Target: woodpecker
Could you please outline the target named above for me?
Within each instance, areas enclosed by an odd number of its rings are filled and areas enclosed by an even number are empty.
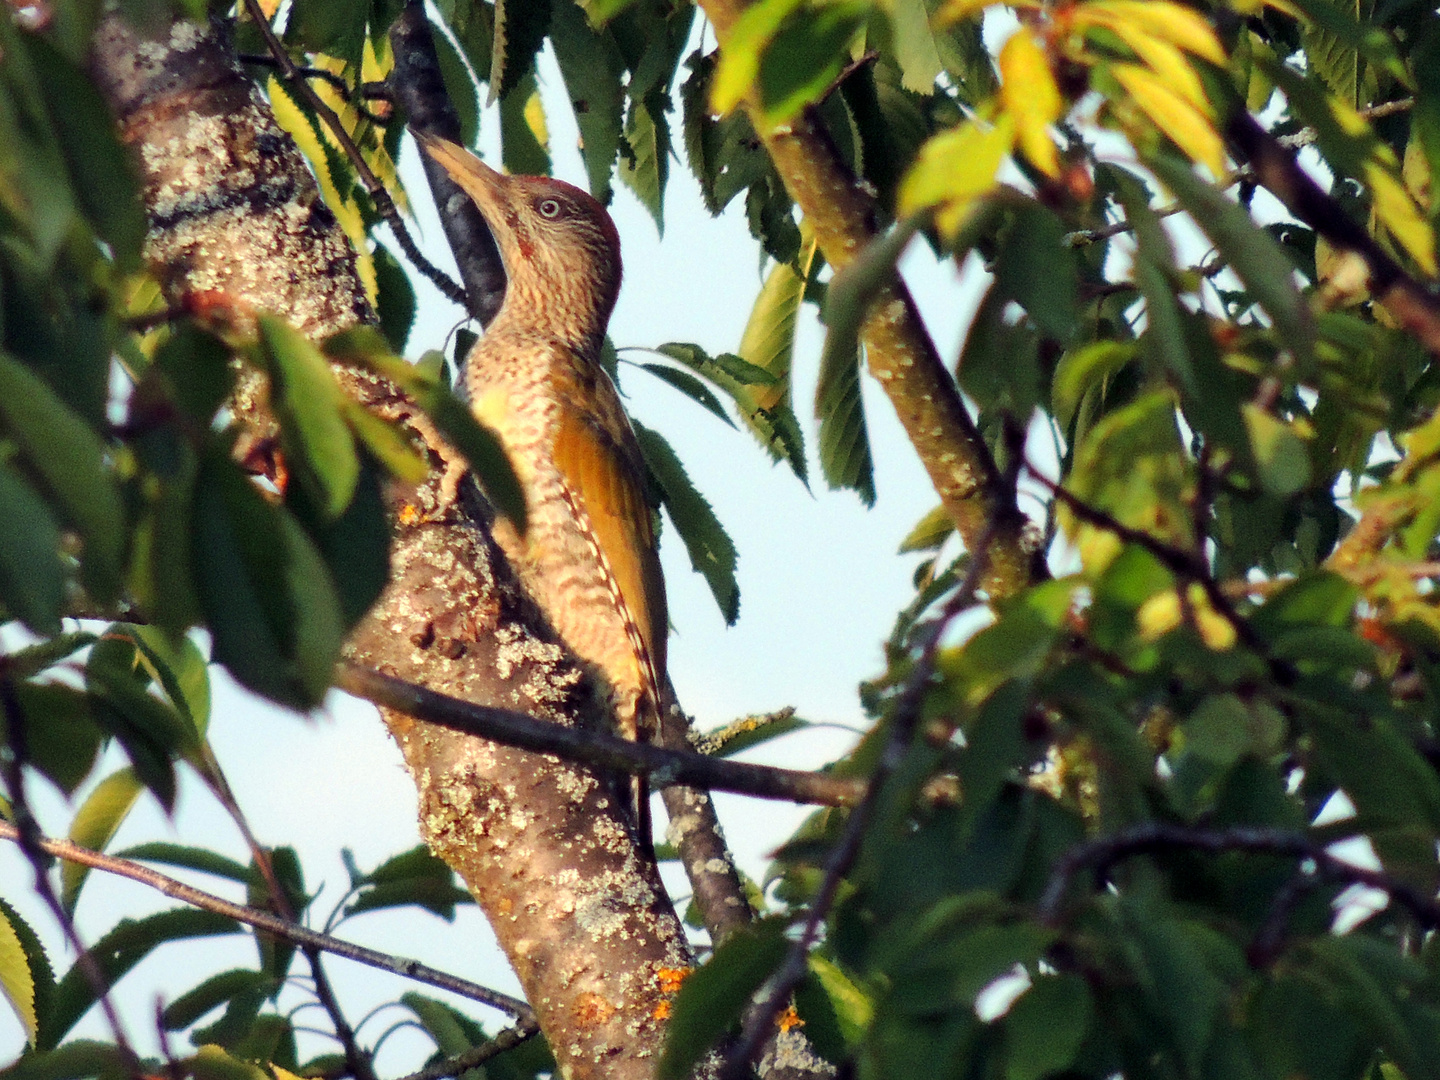
[[[618,733],[629,739],[657,740],[666,657],[667,610],[654,521],[646,493],[646,472],[639,446],[614,384],[598,360],[608,321],[617,299],[622,273],[617,229],[601,204],[585,191],[553,178],[502,175],[453,142],[419,135],[422,145],[478,207],[495,238],[507,275],[506,294],[498,313],[465,360],[463,378],[471,410],[502,439],[526,496],[528,527],[522,538],[505,518],[496,522],[495,538],[564,643],[604,682]],[[634,790],[636,822],[643,847],[650,848],[648,789],[638,781]]]

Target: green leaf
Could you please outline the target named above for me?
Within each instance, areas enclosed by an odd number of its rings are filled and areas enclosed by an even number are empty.
[[[1242,405],[1242,414],[1247,427],[1261,485],[1267,492],[1280,498],[1287,498],[1303,490],[1311,483],[1311,460],[1306,443],[1293,426],[1249,401]]]
[[[895,55],[902,73],[902,86],[906,90],[925,95],[933,93],[936,80],[942,71],[943,67],[930,22],[930,13],[924,0],[895,0],[889,12]]]
[[[126,1070],[132,1067],[132,1059],[113,1043],[88,1040],[76,1040],[55,1049],[41,1048],[43,1052],[23,1055],[3,1072],[7,1080],[79,1080],[90,1077],[117,1077],[127,1075]]]
[[[675,1000],[669,1032],[657,1072],[658,1080],[681,1080],[741,1014],[755,992],[781,963],[789,946],[780,921],[764,921],[734,931],[718,945],[710,961],[687,976]]]
[[[1016,302],[1027,311],[1040,331],[1049,338],[1064,345],[1075,335],[1079,318],[1079,278],[1074,250],[1065,243],[1066,228],[1055,213],[1037,202],[1027,200],[1022,204],[1001,240],[995,267],[995,287],[1008,299]]]
[[[131,624],[113,624],[108,632],[124,632],[134,643],[148,672],[161,686],[170,702],[189,722],[198,736],[203,739],[208,727],[211,704],[209,670],[205,658],[193,640],[187,636],[172,638],[154,626]]]
[[[662,501],[690,556],[693,568],[705,578],[727,624],[733,625],[739,613],[739,592],[736,574],[737,554],[734,545],[708,503],[693,485],[673,449],[662,436],[638,423],[633,423],[637,439],[648,468],[660,492]]]
[[[110,775],[93,790],[77,811],[69,829],[69,839],[79,846],[102,852],[133,807],[144,787],[133,769],[124,768]],[[61,867],[61,900],[67,912],[73,913],[82,887],[90,871],[90,867],[74,862],[62,862]]]
[[[624,94],[621,83],[624,63],[609,36],[592,29],[578,3],[562,2],[554,6],[550,26],[550,39],[577,122],[591,193],[603,204],[611,199],[611,178],[621,140]]]
[[[503,165],[513,175],[547,175],[552,171],[543,104],[533,73],[527,73],[512,92],[502,99],[500,105],[500,127]]]
[[[1216,1024],[1220,1021],[1226,988],[1209,965],[1197,925],[1174,918],[1157,903],[1126,895],[1114,906],[1124,935],[1120,943],[1126,952],[1131,972],[1146,996],[1148,1006],[1155,1010],[1166,1026],[1166,1033],[1187,1069],[1194,1071],[1202,1060]]]
[[[118,857],[140,861],[153,862],[190,869],[225,878],[244,884],[253,885],[255,876],[251,870],[235,861],[207,849],[164,842],[153,841],[131,847],[117,853]]]
[[[1064,432],[1070,430],[1086,394],[1103,385],[1133,360],[1135,353],[1134,343],[1101,340],[1082,345],[1063,354],[1053,376],[1051,391],[1051,405],[1056,421]]]
[[[874,1004],[870,996],[832,961],[816,953],[810,953],[808,964],[811,973],[822,987],[829,999],[844,1038],[852,1045],[857,1044],[869,1028],[873,1018]]]
[[[68,795],[72,794],[94,767],[100,747],[101,733],[92,716],[87,696],[76,688],[57,683],[22,682],[16,685],[15,692],[25,726],[25,743],[28,762],[36,767]]]
[[[268,502],[222,451],[212,450],[201,463],[194,503],[193,559],[197,576],[197,589],[213,639],[214,656],[245,686],[279,702],[303,709],[318,704],[329,686],[343,636],[344,622],[339,598],[322,557],[291,515]]]
[[[347,506],[358,482],[360,466],[354,440],[343,414],[344,396],[319,348],[281,319],[263,314],[258,317],[259,347],[271,379],[271,402],[281,426],[281,441],[290,468],[307,487],[327,517],[337,518]]]
[[[34,975],[32,971],[30,958],[15,927],[19,915],[0,901],[0,991],[8,1001],[18,1017],[25,1032],[28,1045],[34,1046],[38,1029]]]
[[[485,1041],[485,1034],[480,1025],[450,1005],[421,994],[410,992],[401,996],[400,1002],[414,1013],[426,1031],[435,1041],[440,1052],[447,1056],[454,1056]]]
[[[668,178],[671,141],[668,122],[661,104],[668,105],[668,99],[658,98],[657,107],[652,107],[649,99],[632,99],[625,129],[625,144],[621,151],[620,178],[632,190],[654,219],[659,232],[663,237],[664,223],[663,206],[665,189]]]
[[[59,553],[60,531],[45,505],[26,482],[8,466],[0,464],[0,598],[11,617],[17,618],[37,634],[54,634],[60,631],[59,615],[64,601],[65,575]]]
[[[1244,208],[1224,196],[1216,187],[1199,178],[1188,163],[1161,153],[1147,162],[1160,180],[1172,191],[1218,248],[1247,290],[1273,320],[1282,346],[1290,350],[1306,369],[1313,361],[1315,326],[1308,307],[1295,284],[1295,265],[1271,234],[1255,222]]]
[[[334,336],[325,343],[326,354],[335,359],[364,365],[395,382],[426,412],[445,438],[465,456],[490,501],[499,513],[509,517],[523,535],[526,522],[524,494],[503,445],[491,430],[478,422],[465,404],[440,381],[439,373],[444,367],[443,355],[435,351],[427,352],[418,363],[413,365],[393,355],[370,327],[359,327]]]
[[[415,904],[449,921],[454,918],[456,904],[471,902],[470,894],[456,885],[454,871],[422,844],[387,861],[368,874],[361,876],[353,882],[359,889],[357,899],[346,907],[346,916],[384,908]]]
[[[916,524],[902,541],[898,549],[899,554],[938,550],[955,531],[954,521],[949,510],[941,503],[924,515]]]
[[[271,1080],[270,1074],[251,1062],[232,1056],[218,1045],[201,1045],[187,1063],[190,1074],[196,1080]]]
[[[474,146],[478,137],[480,115],[476,86],[467,66],[447,35],[430,23],[430,31],[446,93],[458,116],[460,127],[461,145],[468,147]],[[396,344],[394,338],[387,334],[397,351],[403,350],[403,338]]]
[[[405,269],[386,246],[377,242],[372,253],[376,275],[378,292],[376,306],[381,331],[395,353],[403,352],[414,323],[416,311],[416,298]]]
[[[235,920],[189,907],[180,907],[140,919],[122,919],[89,949],[107,986],[113,986],[138,963],[167,942],[238,933],[240,928]],[[56,1046],[95,1003],[95,989],[80,966],[72,966],[55,987],[55,1002],[49,1016],[40,1022],[40,1047],[43,1051]]]
[[[293,487],[288,490],[285,505],[302,525],[329,569],[331,580],[335,583],[345,629],[352,628],[363,618],[388,583],[390,572],[390,530],[386,512],[381,473],[375,461],[366,455],[362,459],[361,472],[352,500],[338,519],[328,520],[306,499],[303,489]],[[387,424],[358,406],[348,413],[352,424],[366,416],[356,427],[366,427],[371,438],[375,440],[382,428],[400,438]]]
[[[195,1023],[208,1013],[238,996],[256,994],[267,995],[275,989],[274,981],[262,973],[251,969],[232,969],[212,976],[167,1004],[161,1015],[161,1021],[166,1031],[179,1031]]]
[[[787,263],[777,263],[768,274],[750,314],[739,347],[739,356],[749,368],[726,365],[724,355],[715,358],[741,386],[730,388],[740,408],[741,417],[774,460],[787,460],[794,474],[803,482],[807,479],[803,445],[797,437],[789,438],[789,427],[777,421],[783,416],[793,416],[791,397],[791,375],[796,322],[817,249],[812,244],[799,272]]]
[[[124,271],[138,270],[146,226],[139,185],[130,155],[117,138],[113,117],[90,78],[41,36],[28,34],[25,40],[59,145],[72,177],[72,188],[87,218],[109,247],[117,265]]]
[[[0,353],[0,428],[16,443],[26,467],[38,478],[63,518],[78,530],[85,542],[84,568],[88,586],[102,602],[113,599],[117,592],[124,539],[124,515],[118,490],[104,463],[105,449],[98,436],[28,369]]]
[[[1093,1019],[1094,1010],[1091,995],[1084,980],[1072,974],[1037,977],[1029,988],[1011,1007],[1005,1017],[1006,1063],[1006,1080],[1038,1080],[1050,1074],[1064,1071],[1072,1063]]]
[[[816,414],[820,424],[817,445],[822,472],[832,489],[849,488],[856,491],[866,508],[873,507],[876,499],[872,459],[860,385],[860,354],[858,349],[848,357],[827,347],[823,354],[816,392]]]
[[[544,41],[547,28],[551,22],[552,0],[499,0],[494,6],[492,50],[488,76],[490,88],[487,105],[506,97],[516,88],[523,77],[533,73],[535,57]],[[560,7],[568,6],[562,1]]]
[[[709,411],[731,427],[735,425],[716,396],[702,381],[688,373],[672,367],[649,363],[643,363],[638,366],[677,389]]]

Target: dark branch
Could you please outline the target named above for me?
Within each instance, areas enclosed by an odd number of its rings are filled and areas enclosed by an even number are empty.
[[[236,904],[183,883],[133,861],[99,853],[63,840],[43,838],[38,840],[39,849],[49,855],[139,882],[179,901],[230,918],[300,946],[308,946],[463,996],[507,1013],[531,1024],[534,1016],[526,1002],[406,958],[394,956],[322,934],[258,909]],[[0,839],[20,843],[22,834],[16,826],[0,820]]]
[[[506,290],[506,277],[496,244],[476,205],[428,154],[420,154],[442,225],[465,286],[464,306],[471,315],[486,326],[499,311]],[[446,92],[429,23],[423,4],[411,0],[388,32],[396,65],[388,81],[395,103],[404,111],[409,125],[414,131],[461,143],[460,122]]]
[[[549,753],[619,772],[648,775],[657,786],[683,784],[796,803],[841,806],[854,805],[862,796],[863,786],[855,780],[822,774],[733,761],[627,740],[605,732],[566,727],[508,710],[477,705],[444,695],[349,662],[342,662],[336,669],[335,686],[374,703],[450,729],[538,753]]]
[[[1391,900],[1406,908],[1427,929],[1440,928],[1440,903],[1424,892],[1379,871],[1358,867],[1338,859],[1303,833],[1265,827],[1237,827],[1225,829],[1208,829],[1150,821],[1072,848],[1058,862],[1037,905],[1040,921],[1055,927],[1062,919],[1062,906],[1075,877],[1088,868],[1102,881],[1113,864],[1138,855],[1189,848],[1215,854],[1234,852],[1280,855],[1307,861],[1313,868],[1302,866],[1301,872],[1315,879],[1369,887],[1388,893]]]
[[[1297,219],[1309,226],[1336,247],[1355,252],[1365,261],[1370,273],[1372,294],[1433,354],[1440,356],[1440,299],[1408,274],[1379,244],[1363,225],[1353,219],[1339,202],[1323,191],[1295,161],[1294,155],[1244,109],[1237,109],[1226,126],[1226,134],[1233,151],[1250,165],[1256,180],[1278,198]]]
[[[512,1027],[498,1032],[494,1038],[451,1058],[438,1062],[419,1071],[400,1078],[398,1080],[443,1080],[450,1077],[456,1077],[517,1046],[535,1036],[539,1031],[538,1025],[532,1020],[522,1020]]]

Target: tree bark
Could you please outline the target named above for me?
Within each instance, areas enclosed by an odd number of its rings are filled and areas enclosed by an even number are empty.
[[[991,599],[1007,596],[1047,576],[1041,537],[1031,528],[968,412],[954,380],[947,370],[899,274],[879,293],[861,330],[869,369],[884,390],[968,549],[986,541],[988,570],[984,587]],[[808,108],[788,124],[771,127],[763,123],[752,101],[744,104],[788,191],[811,225],[827,262],[838,271],[847,266],[878,233],[875,200],[846,168],[820,122]],[[733,26],[748,5],[748,0],[698,0],[723,48]]]
[[[490,918],[566,1077],[649,1077],[661,1048],[670,979],[661,972],[691,963],[684,935],[654,867],[638,858],[624,817],[603,775],[553,757],[525,753],[390,713],[383,716],[406,758],[419,792],[421,835],[455,868]],[[278,311],[309,336],[324,336],[374,318],[355,271],[354,254],[322,200],[302,158],[214,30],[181,20],[144,35],[110,15],[97,34],[92,60],[96,76],[140,165],[151,226],[146,253],[173,303],[220,297],[229,308]],[[436,465],[424,484],[393,490],[392,584],[351,638],[349,657],[439,691],[568,723],[602,723],[597,697],[516,583],[484,532],[458,504],[445,478],[453,455],[428,433],[431,428],[394,386],[374,376],[346,370],[346,387],[379,414],[407,422]],[[253,381],[233,408],[242,423],[266,424],[263,387]]]

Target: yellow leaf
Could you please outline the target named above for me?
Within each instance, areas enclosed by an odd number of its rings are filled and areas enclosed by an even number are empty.
[[[25,1030],[27,1041],[33,1047],[38,1023],[35,1008],[34,978],[24,949],[18,936],[4,912],[0,909],[0,993],[9,1000]]]
[[[1029,29],[1021,26],[1007,41],[1000,53],[998,62],[1002,78],[1001,95],[1003,109],[1014,120],[1021,149],[1032,164],[1046,174],[1053,177],[1059,174],[1058,152],[1047,128],[1062,115],[1064,103],[1045,54]]]
[[[721,44],[721,55],[711,88],[711,107],[717,114],[724,115],[731,111],[749,94],[757,79],[764,50],[786,19],[804,0],[758,0],[743,12]]]
[[[525,103],[522,114],[526,125],[540,147],[548,154],[549,150],[549,136],[547,120],[543,103],[541,96],[537,87],[532,93]]]
[[[953,235],[959,229],[972,202],[993,188],[1000,165],[1014,144],[1014,123],[1010,115],[1002,113],[993,124],[985,124],[977,119],[971,119],[956,127],[935,135],[922,146],[916,162],[902,182],[898,194],[898,216],[902,218],[921,210],[937,208],[936,225],[947,235]]]
[[[267,85],[273,113],[277,122],[294,140],[308,161],[320,187],[326,205],[333,213],[357,252],[356,268],[371,304],[376,302],[378,287],[373,257],[370,253],[363,218],[356,202],[340,193],[331,174],[324,148],[310,120],[290,96],[290,92],[278,78],[272,75]]]
[[[1164,83],[1206,116],[1213,116],[1213,109],[1205,93],[1201,80],[1181,50],[1170,42],[1143,32],[1130,23],[1121,23],[1111,28],[1155,73]]]
[[[1206,165],[1217,178],[1224,172],[1223,141],[1210,120],[1166,84],[1149,68],[1131,64],[1116,64],[1111,71],[1139,108],[1144,111],[1155,125],[1193,159]]]
[[[1437,269],[1434,233],[1429,223],[1400,181],[1393,173],[1374,160],[1365,163],[1366,182],[1371,190],[1373,205],[1376,215],[1395,239],[1410,255],[1428,276],[1435,277]]]
[[[1225,65],[1225,53],[1211,25],[1196,10],[1165,0],[1095,0],[1076,7],[1072,14],[1073,25],[1078,29],[1088,22],[1103,25],[1121,33],[1120,26],[1125,25],[1163,40],[1218,65]]]

